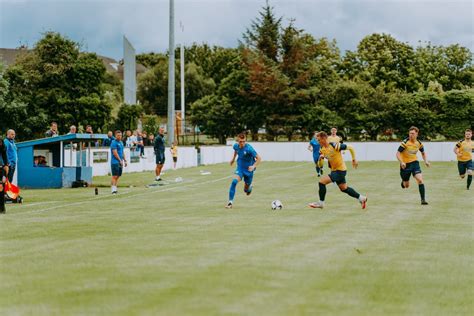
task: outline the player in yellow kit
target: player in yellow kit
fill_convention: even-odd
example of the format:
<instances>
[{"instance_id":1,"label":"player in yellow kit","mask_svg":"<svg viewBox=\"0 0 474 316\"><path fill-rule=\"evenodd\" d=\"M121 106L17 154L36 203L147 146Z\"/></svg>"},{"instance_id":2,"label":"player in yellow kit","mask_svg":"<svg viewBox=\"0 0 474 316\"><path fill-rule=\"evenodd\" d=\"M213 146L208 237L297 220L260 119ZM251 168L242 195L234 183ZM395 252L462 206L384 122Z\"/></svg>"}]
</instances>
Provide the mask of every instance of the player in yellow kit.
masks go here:
<instances>
[{"instance_id":1,"label":"player in yellow kit","mask_svg":"<svg viewBox=\"0 0 474 316\"><path fill-rule=\"evenodd\" d=\"M338 136L337 133L337 129L336 127L332 127L331 130L331 135L328 135L328 142L331 143L343 143L343 141L342 137Z\"/></svg>"},{"instance_id":2,"label":"player in yellow kit","mask_svg":"<svg viewBox=\"0 0 474 316\"><path fill-rule=\"evenodd\" d=\"M473 149L472 142L472 129L466 129L465 134L465 138L457 143L454 149L455 154L457 155L459 175L463 180L467 172L467 190L469 190L472 182L473 167L472 160L472 153Z\"/></svg>"},{"instance_id":3,"label":"player in yellow kit","mask_svg":"<svg viewBox=\"0 0 474 316\"><path fill-rule=\"evenodd\" d=\"M417 127L412 126L409 130L409 137L402 142L399 147L396 156L400 164L400 174L402 181L401 185L403 189L408 188L411 174L414 177L419 186L419 191L422 205L428 205L425 198L425 188L423 180L422 173L417 156L418 151L420 151L426 166L430 168L430 164L427 159L423 144L417 139L419 131Z\"/></svg>"},{"instance_id":4,"label":"player in yellow kit","mask_svg":"<svg viewBox=\"0 0 474 316\"><path fill-rule=\"evenodd\" d=\"M310 203L308 207L315 208L323 208L326 194L326 185L332 182L336 183L341 191L358 200L361 204L363 209L366 209L367 197L364 196L358 193L352 188L347 185L345 177L347 172L347 168L342 155L341 150L349 150L352 157L352 164L355 169L358 165L353 147L345 144L335 143L328 142L328 135L324 132L319 132L317 135L318 141L321 147L320 150L320 163L322 164L325 157L330 162L331 173L321 178L319 182L319 202Z\"/></svg>"}]
</instances>

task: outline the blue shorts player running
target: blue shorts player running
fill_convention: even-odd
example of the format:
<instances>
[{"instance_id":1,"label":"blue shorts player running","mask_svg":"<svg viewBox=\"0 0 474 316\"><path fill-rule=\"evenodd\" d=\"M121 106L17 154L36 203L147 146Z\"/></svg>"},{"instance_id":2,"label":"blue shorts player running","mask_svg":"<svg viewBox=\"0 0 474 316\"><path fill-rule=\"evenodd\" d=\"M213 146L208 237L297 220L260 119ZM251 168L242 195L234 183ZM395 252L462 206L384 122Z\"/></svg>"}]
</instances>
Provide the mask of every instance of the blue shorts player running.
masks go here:
<instances>
[{"instance_id":1,"label":"blue shorts player running","mask_svg":"<svg viewBox=\"0 0 474 316\"><path fill-rule=\"evenodd\" d=\"M319 178L323 173L323 169L322 165L320 168L319 164L320 154L319 152L321 147L317 139L317 133L319 132L315 132L314 135L309 144L308 149L310 151L313 153L313 160L315 164L317 175Z\"/></svg>"},{"instance_id":2,"label":"blue shorts player running","mask_svg":"<svg viewBox=\"0 0 474 316\"><path fill-rule=\"evenodd\" d=\"M235 161L235 160L238 155L237 164L237 168L235 172L235 176L231 184L229 192L229 201L225 208L229 209L232 208L237 185L240 181L244 180L244 192L248 195L250 195L252 191L252 184L254 172L261 161L261 157L257 153L251 145L246 143L246 135L242 133L238 136L237 143L233 145L234 154L230 163L231 167Z\"/></svg>"}]
</instances>

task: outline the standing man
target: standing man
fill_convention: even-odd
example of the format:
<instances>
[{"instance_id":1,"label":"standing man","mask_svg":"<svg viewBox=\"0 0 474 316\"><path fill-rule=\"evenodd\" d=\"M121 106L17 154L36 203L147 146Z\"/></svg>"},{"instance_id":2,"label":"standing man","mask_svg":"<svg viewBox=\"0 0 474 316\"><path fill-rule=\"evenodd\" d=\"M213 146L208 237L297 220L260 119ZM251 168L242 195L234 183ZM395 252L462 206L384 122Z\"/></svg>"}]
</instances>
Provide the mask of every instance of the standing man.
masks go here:
<instances>
[{"instance_id":1,"label":"standing man","mask_svg":"<svg viewBox=\"0 0 474 316\"><path fill-rule=\"evenodd\" d=\"M337 184L341 192L345 193L358 200L362 207L362 209L366 209L367 197L360 194L346 184L346 180L347 168L341 152L343 150L349 150L352 157L352 166L357 169L358 163L355 156L355 152L352 146L344 144L329 142L328 139L328 135L324 132L319 132L317 135L318 141L321 147L320 152L320 164L322 165L324 158L328 159L331 171L330 174L322 177L319 182L319 202L314 202L309 204L309 207L314 208L324 208L326 192L326 185L332 182Z\"/></svg>"},{"instance_id":2,"label":"standing man","mask_svg":"<svg viewBox=\"0 0 474 316\"><path fill-rule=\"evenodd\" d=\"M57 123L56 122L52 122L49 130L45 133L45 137L49 138L50 137L54 137L59 136Z\"/></svg>"},{"instance_id":3,"label":"standing man","mask_svg":"<svg viewBox=\"0 0 474 316\"><path fill-rule=\"evenodd\" d=\"M246 135L242 133L239 135L237 140L238 142L233 145L234 154L230 163L231 167L235 161L235 160L238 155L237 164L237 168L235 172L235 176L231 184L229 191L229 199L228 204L224 207L230 210L233 206L233 201L235 196L236 186L240 181L244 180L245 184L244 187L244 191L247 195L247 196L251 194L252 190L252 185L254 173L257 166L261 163L261 158L254 149L251 145L246 143Z\"/></svg>"},{"instance_id":4,"label":"standing man","mask_svg":"<svg viewBox=\"0 0 474 316\"><path fill-rule=\"evenodd\" d=\"M113 137L113 133L112 131L108 131L108 135L107 133L108 138L104 140L102 145L103 147L107 147L111 146L112 142L115 138Z\"/></svg>"},{"instance_id":5,"label":"standing man","mask_svg":"<svg viewBox=\"0 0 474 316\"><path fill-rule=\"evenodd\" d=\"M77 133L77 129L75 125L71 125L70 127L70 131L69 131L68 135L75 134Z\"/></svg>"},{"instance_id":6,"label":"standing man","mask_svg":"<svg viewBox=\"0 0 474 316\"><path fill-rule=\"evenodd\" d=\"M425 198L425 187L419 162L417 158L417 152L420 151L426 166L430 168L430 164L427 160L427 156L425 152L423 144L417 139L420 130L416 127L412 126L409 130L409 137L404 140L400 145L396 154L396 156L400 164L401 187L404 189L409 187L410 176L413 175L419 187L419 191L422 205L429 205Z\"/></svg>"},{"instance_id":7,"label":"standing man","mask_svg":"<svg viewBox=\"0 0 474 316\"><path fill-rule=\"evenodd\" d=\"M314 135L309 144L308 149L309 151L313 153L313 160L315 164L317 175L319 178L323 173L323 167L321 166L320 168L319 163L320 153L319 155L320 149L320 145L317 140L317 133L319 132L314 132Z\"/></svg>"},{"instance_id":8,"label":"standing man","mask_svg":"<svg viewBox=\"0 0 474 316\"><path fill-rule=\"evenodd\" d=\"M5 189L6 177L9 172L8 167L8 158L6 148L4 144L4 142L2 138L0 138L0 214L2 214L6 213L5 204Z\"/></svg>"},{"instance_id":9,"label":"standing man","mask_svg":"<svg viewBox=\"0 0 474 316\"><path fill-rule=\"evenodd\" d=\"M332 127L331 130L331 136L330 134L327 138L329 143L343 143L343 138L337 135L337 131L338 131L336 127Z\"/></svg>"},{"instance_id":10,"label":"standing man","mask_svg":"<svg viewBox=\"0 0 474 316\"><path fill-rule=\"evenodd\" d=\"M165 162L165 144L164 129L165 128L161 127L159 129L159 133L155 139L154 144L154 151L156 156L155 181L161 181L161 174L163 166Z\"/></svg>"},{"instance_id":11,"label":"standing man","mask_svg":"<svg viewBox=\"0 0 474 316\"><path fill-rule=\"evenodd\" d=\"M118 182L122 174L123 168L127 166L127 162L124 156L124 147L122 141L122 132L118 130L115 133L115 138L112 142L110 147L112 156L111 163L111 170L112 174L111 187L112 194L118 194L117 188Z\"/></svg>"},{"instance_id":12,"label":"standing man","mask_svg":"<svg viewBox=\"0 0 474 316\"><path fill-rule=\"evenodd\" d=\"M4 142L7 154L8 159L9 171L7 175L8 180L11 184L13 181L14 173L15 173L18 155L17 154L17 148L15 142L15 138L16 134L14 130L11 129L7 131L7 137Z\"/></svg>"},{"instance_id":13,"label":"standing man","mask_svg":"<svg viewBox=\"0 0 474 316\"><path fill-rule=\"evenodd\" d=\"M465 138L457 143L454 149L455 154L456 154L458 162L458 170L460 176L463 180L467 172L467 190L469 190L472 182L473 167L472 160L472 153L473 149L472 142L472 129L465 129Z\"/></svg>"}]
</instances>

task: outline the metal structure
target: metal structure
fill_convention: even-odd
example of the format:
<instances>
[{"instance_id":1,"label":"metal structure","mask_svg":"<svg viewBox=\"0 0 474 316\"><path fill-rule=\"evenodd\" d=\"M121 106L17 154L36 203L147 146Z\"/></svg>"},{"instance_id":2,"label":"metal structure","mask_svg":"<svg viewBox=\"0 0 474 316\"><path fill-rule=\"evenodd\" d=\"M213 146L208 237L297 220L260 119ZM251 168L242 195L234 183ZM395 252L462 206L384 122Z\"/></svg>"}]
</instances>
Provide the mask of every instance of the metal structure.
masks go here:
<instances>
[{"instance_id":1,"label":"metal structure","mask_svg":"<svg viewBox=\"0 0 474 316\"><path fill-rule=\"evenodd\" d=\"M174 29L174 0L170 0L169 33L169 60L168 83L168 122L167 126L168 140L168 144L172 144L175 139L174 133L175 133L174 126L175 128L175 52Z\"/></svg>"},{"instance_id":2,"label":"metal structure","mask_svg":"<svg viewBox=\"0 0 474 316\"><path fill-rule=\"evenodd\" d=\"M131 44L125 36L123 36L124 64L124 103L129 104L136 104L137 102L136 95L137 91L136 74L136 55L135 50Z\"/></svg>"},{"instance_id":3,"label":"metal structure","mask_svg":"<svg viewBox=\"0 0 474 316\"><path fill-rule=\"evenodd\" d=\"M181 39L180 52L180 63L181 85L181 131L182 135L186 135L185 124L185 54L184 56L185 50L183 42L183 39ZM180 21L180 27L182 32L184 32L184 27L182 23Z\"/></svg>"}]
</instances>

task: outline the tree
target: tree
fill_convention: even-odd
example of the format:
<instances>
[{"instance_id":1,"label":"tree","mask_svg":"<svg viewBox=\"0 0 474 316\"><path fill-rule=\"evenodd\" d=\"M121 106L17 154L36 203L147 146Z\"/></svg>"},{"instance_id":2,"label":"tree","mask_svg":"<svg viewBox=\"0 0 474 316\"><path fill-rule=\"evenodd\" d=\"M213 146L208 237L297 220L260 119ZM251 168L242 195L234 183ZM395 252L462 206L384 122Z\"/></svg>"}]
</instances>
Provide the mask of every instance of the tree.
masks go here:
<instances>
[{"instance_id":1,"label":"tree","mask_svg":"<svg viewBox=\"0 0 474 316\"><path fill-rule=\"evenodd\" d=\"M23 54L14 65L8 68L5 76L9 82L10 86L7 98L8 102L17 101L17 106L10 108L21 112L30 121L20 121L13 127L19 131L19 136L25 138L42 135L47 125L47 121L58 121L60 132L66 132L71 124L91 124L97 129L102 128L110 120L111 106L106 100L104 87L105 79L105 67L95 54L80 52L78 44L62 36L58 33L48 32L35 46L31 52ZM19 104L27 104L26 109Z\"/></svg>"},{"instance_id":2,"label":"tree","mask_svg":"<svg viewBox=\"0 0 474 316\"><path fill-rule=\"evenodd\" d=\"M277 62L279 55L280 39L281 37L280 32L282 17L277 18L273 10L268 1L267 0L266 4L259 13L260 17L253 21L251 25L243 35L244 42L248 47L256 49L269 59L275 62Z\"/></svg>"},{"instance_id":3,"label":"tree","mask_svg":"<svg viewBox=\"0 0 474 316\"><path fill-rule=\"evenodd\" d=\"M137 128L138 120L143 114L143 109L141 105L136 105L122 104L119 110L115 124L116 129L125 130L129 129L130 130L134 130Z\"/></svg>"}]
</instances>

